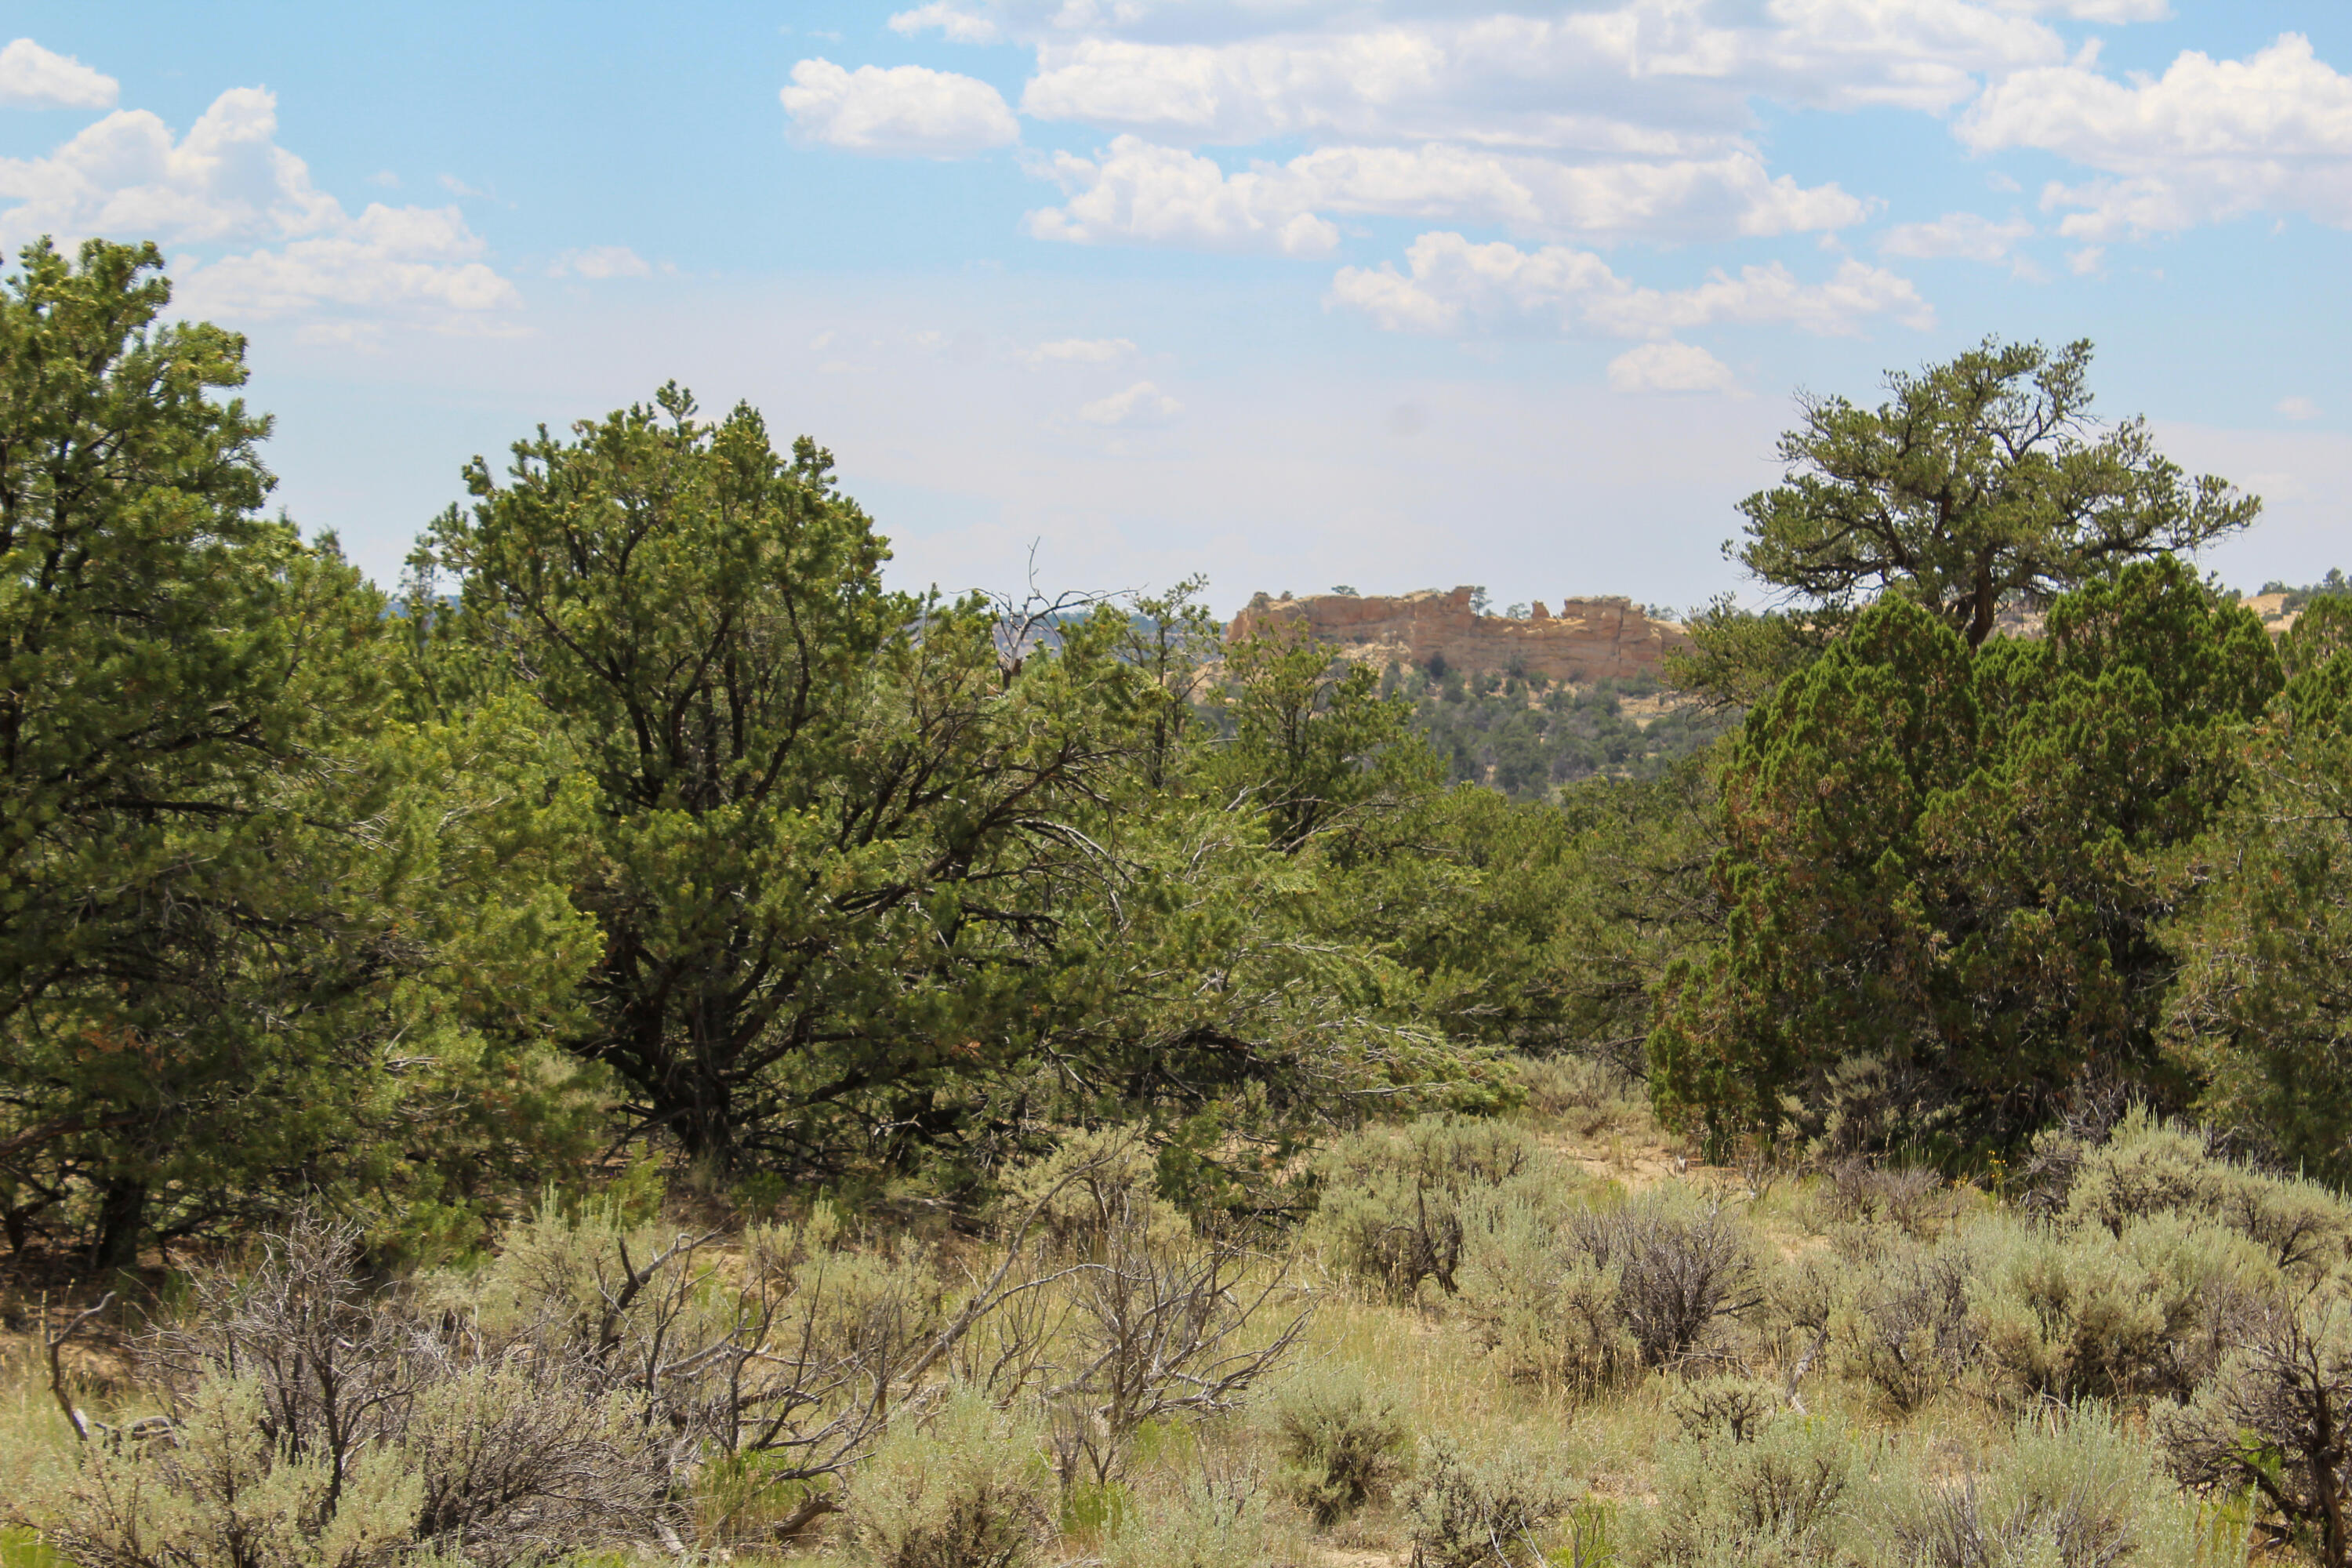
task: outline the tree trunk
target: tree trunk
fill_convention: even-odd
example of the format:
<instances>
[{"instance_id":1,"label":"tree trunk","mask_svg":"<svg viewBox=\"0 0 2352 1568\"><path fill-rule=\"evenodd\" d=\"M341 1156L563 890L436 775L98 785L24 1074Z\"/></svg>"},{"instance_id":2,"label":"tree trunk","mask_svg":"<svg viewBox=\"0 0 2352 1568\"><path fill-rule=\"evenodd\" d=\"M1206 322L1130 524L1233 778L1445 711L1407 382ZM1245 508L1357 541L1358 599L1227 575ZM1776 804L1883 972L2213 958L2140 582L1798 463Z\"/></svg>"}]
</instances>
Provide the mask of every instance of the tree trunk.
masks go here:
<instances>
[{"instance_id":1,"label":"tree trunk","mask_svg":"<svg viewBox=\"0 0 2352 1568\"><path fill-rule=\"evenodd\" d=\"M91 1258L93 1269L100 1272L136 1270L148 1187L143 1181L124 1177L110 1178L101 1194Z\"/></svg>"}]
</instances>

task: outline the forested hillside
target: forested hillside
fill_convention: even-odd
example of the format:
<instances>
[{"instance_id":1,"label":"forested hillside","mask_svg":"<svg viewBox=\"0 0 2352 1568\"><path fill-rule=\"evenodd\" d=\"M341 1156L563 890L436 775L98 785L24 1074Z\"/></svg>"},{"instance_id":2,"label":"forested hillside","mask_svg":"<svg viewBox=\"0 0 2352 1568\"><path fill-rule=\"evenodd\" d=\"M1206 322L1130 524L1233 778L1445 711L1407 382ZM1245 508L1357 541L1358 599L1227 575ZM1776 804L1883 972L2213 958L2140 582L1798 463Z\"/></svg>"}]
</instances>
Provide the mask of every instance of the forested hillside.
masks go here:
<instances>
[{"instance_id":1,"label":"forested hillside","mask_svg":"<svg viewBox=\"0 0 2352 1568\"><path fill-rule=\"evenodd\" d=\"M470 501L425 523L404 583L370 583L324 534L271 513L268 415L245 405L243 340L177 317L153 247L25 250L0 321L0 1206L18 1399L0 1511L80 1568L516 1563L583 1554L848 1552L898 1568L972 1563L2237 1563L2255 1545L2346 1562L2352 1258L2352 598L2314 591L2283 638L2184 559L2256 520L2258 500L2167 460L2144 423L2092 417L2089 350L1999 342L1891 381L1883 405L1807 398L1776 485L1744 502L1738 560L1787 607L1702 616L1665 690L1364 667L1279 630L1227 643L1192 584L1132 599L912 595L886 587L887 529L842 489L824 447L678 388L464 466ZM2001 636L1997 612L2020 597L2050 606L2036 637Z\"/></svg>"}]
</instances>

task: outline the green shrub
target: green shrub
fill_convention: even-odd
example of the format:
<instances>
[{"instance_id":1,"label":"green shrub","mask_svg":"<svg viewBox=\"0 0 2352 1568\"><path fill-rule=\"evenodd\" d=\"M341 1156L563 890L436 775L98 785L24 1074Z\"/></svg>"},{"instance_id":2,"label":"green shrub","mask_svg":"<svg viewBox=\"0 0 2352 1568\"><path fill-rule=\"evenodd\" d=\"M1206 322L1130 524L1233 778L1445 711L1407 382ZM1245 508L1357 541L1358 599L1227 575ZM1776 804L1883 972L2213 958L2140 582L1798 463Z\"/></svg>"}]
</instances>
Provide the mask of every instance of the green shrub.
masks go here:
<instances>
[{"instance_id":1,"label":"green shrub","mask_svg":"<svg viewBox=\"0 0 2352 1568\"><path fill-rule=\"evenodd\" d=\"M1835 1318L1835 1332L1845 1373L1866 1382L1894 1411L1916 1410L1957 1380L1976 1358L1981 1334L1969 1310L1969 1282L1981 1264L1971 1237L1957 1233L1930 1247L1910 1242L1889 1248L1858 1270L1850 1299Z\"/></svg>"},{"instance_id":2,"label":"green shrub","mask_svg":"<svg viewBox=\"0 0 2352 1568\"><path fill-rule=\"evenodd\" d=\"M1749 1376L1721 1375L1685 1382L1676 1389L1670 1405L1685 1436L1698 1440L1727 1436L1734 1444L1750 1441L1785 1404L1784 1392L1765 1381Z\"/></svg>"},{"instance_id":3,"label":"green shrub","mask_svg":"<svg viewBox=\"0 0 2352 1568\"><path fill-rule=\"evenodd\" d=\"M957 1389L928 1420L897 1424L849 1484L846 1510L857 1541L881 1568L1015 1568L1028 1560L1049 1531L1053 1482L1035 1426L995 1409L977 1392Z\"/></svg>"},{"instance_id":4,"label":"green shrub","mask_svg":"<svg viewBox=\"0 0 2352 1568\"><path fill-rule=\"evenodd\" d=\"M2098 1224L2118 1236L2134 1220L2167 1214L2219 1224L2247 1237L2269 1254L2277 1267L2313 1277L2352 1258L2352 1205L2316 1182L2266 1173L2215 1154L2202 1132L2135 1107L2117 1123L2105 1142L2083 1150L2072 1173L2063 1213L2076 1224Z\"/></svg>"},{"instance_id":5,"label":"green shrub","mask_svg":"<svg viewBox=\"0 0 2352 1568\"><path fill-rule=\"evenodd\" d=\"M1723 1321L1741 1317L1763 1303L1756 1258L1745 1227L1723 1205L1663 1189L1643 1195L1613 1210L1583 1210L1571 1217L1570 1231L1575 1246L1595 1270L1616 1272L1618 1313L1646 1366L1668 1365L1697 1349Z\"/></svg>"},{"instance_id":6,"label":"green shrub","mask_svg":"<svg viewBox=\"0 0 2352 1568\"><path fill-rule=\"evenodd\" d=\"M1512 1378L1553 1382L1591 1392L1621 1381L1642 1364L1641 1350L1626 1324L1618 1295L1622 1266L1601 1266L1583 1252L1548 1209L1522 1202L1490 1206L1462 1263L1460 1306L1473 1333Z\"/></svg>"},{"instance_id":7,"label":"green shrub","mask_svg":"<svg viewBox=\"0 0 2352 1568\"><path fill-rule=\"evenodd\" d=\"M1744 1441L1733 1441L1727 1431L1706 1437L1685 1437L1668 1446L1660 1456L1657 1480L1658 1504L1633 1553L1635 1563L1688 1568L1727 1563L1802 1564L1837 1562L1850 1537L1851 1498L1867 1472L1865 1449L1839 1423L1783 1415L1764 1420Z\"/></svg>"},{"instance_id":8,"label":"green shrub","mask_svg":"<svg viewBox=\"0 0 2352 1568\"><path fill-rule=\"evenodd\" d=\"M1365 1130L1338 1142L1319 1157L1313 1171L1318 1206L1307 1232L1334 1267L1393 1300L1409 1300L1423 1280L1433 1280L1449 1295L1454 1292L1471 1210L1497 1196L1524 1194L1531 1201L1557 1203L1570 1180L1567 1171L1524 1128L1450 1114Z\"/></svg>"},{"instance_id":9,"label":"green shrub","mask_svg":"<svg viewBox=\"0 0 2352 1568\"><path fill-rule=\"evenodd\" d=\"M1473 1458L1449 1440L1426 1440L1404 1508L1416 1568L1519 1568L1546 1562L1546 1539L1553 1526L1570 1514L1575 1499L1569 1484L1523 1448L1515 1447Z\"/></svg>"},{"instance_id":10,"label":"green shrub","mask_svg":"<svg viewBox=\"0 0 2352 1568\"><path fill-rule=\"evenodd\" d=\"M1958 1471L1916 1454L1908 1464L1888 1464L1868 1518L1864 1552L1879 1568L2131 1568L2138 1564L2211 1568L2242 1558L2242 1542L2214 1541L2200 1531L2198 1514L2155 1471L2149 1448L2117 1428L2105 1406L2091 1405L2024 1417Z\"/></svg>"},{"instance_id":11,"label":"green shrub","mask_svg":"<svg viewBox=\"0 0 2352 1568\"><path fill-rule=\"evenodd\" d=\"M2344 1419L2352 1407L2352 1307L2338 1289L2328 1289L2291 1306L2278 1305L2248 1327L2218 1375L2185 1407L2160 1412L2154 1423L2169 1467L2179 1480L2206 1497L2223 1500L2252 1494L2263 1516L2277 1519L2285 1536L2322 1563L2338 1568L2352 1556L2352 1436Z\"/></svg>"},{"instance_id":12,"label":"green shrub","mask_svg":"<svg viewBox=\"0 0 2352 1568\"><path fill-rule=\"evenodd\" d=\"M1528 1108L1546 1120L1563 1124L1578 1136L1589 1138L1609 1129L1645 1125L1651 1119L1643 1088L1616 1065L1593 1057L1549 1056L1519 1058L1518 1073Z\"/></svg>"},{"instance_id":13,"label":"green shrub","mask_svg":"<svg viewBox=\"0 0 2352 1568\"><path fill-rule=\"evenodd\" d=\"M1282 1462L1281 1483L1285 1492L1325 1529L1364 1506L1401 1474L1408 1433L1403 1415L1392 1397L1376 1391L1359 1374L1338 1368L1318 1367L1303 1372L1276 1402L1271 1419L1276 1449Z\"/></svg>"},{"instance_id":14,"label":"green shrub","mask_svg":"<svg viewBox=\"0 0 2352 1568\"><path fill-rule=\"evenodd\" d=\"M2211 1373L2231 1321L2277 1277L2265 1257L2237 1233L2163 1214L2127 1224L2120 1237L2096 1226L2074 1230L2004 1220L1979 1227L1984 1260L1969 1284L1969 1322L1996 1394L2012 1399L2046 1398L2066 1402L2152 1392L2187 1393Z\"/></svg>"},{"instance_id":15,"label":"green shrub","mask_svg":"<svg viewBox=\"0 0 2352 1568\"><path fill-rule=\"evenodd\" d=\"M1112 1536L1102 1551L1103 1568L1291 1568L1304 1560L1293 1531L1286 1528L1270 1509L1258 1474L1246 1466L1225 1463L1203 1451L1197 1468L1176 1477L1171 1487L1138 1511L1139 1518Z\"/></svg>"}]
</instances>

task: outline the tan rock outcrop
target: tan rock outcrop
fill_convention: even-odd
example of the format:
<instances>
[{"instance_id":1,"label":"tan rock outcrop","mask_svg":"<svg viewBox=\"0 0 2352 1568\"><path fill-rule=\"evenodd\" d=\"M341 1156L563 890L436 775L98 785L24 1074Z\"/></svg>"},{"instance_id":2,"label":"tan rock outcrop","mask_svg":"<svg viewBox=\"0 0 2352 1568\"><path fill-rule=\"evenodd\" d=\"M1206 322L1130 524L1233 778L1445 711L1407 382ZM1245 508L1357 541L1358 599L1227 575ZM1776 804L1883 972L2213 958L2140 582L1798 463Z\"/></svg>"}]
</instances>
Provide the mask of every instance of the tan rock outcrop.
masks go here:
<instances>
[{"instance_id":1,"label":"tan rock outcrop","mask_svg":"<svg viewBox=\"0 0 2352 1568\"><path fill-rule=\"evenodd\" d=\"M1641 607L1622 597L1567 600L1555 616L1538 601L1526 619L1478 615L1471 608L1472 589L1460 586L1446 594L1433 589L1391 598L1332 595L1276 599L1261 592L1230 625L1228 637L1234 640L1273 628L1304 625L1316 638L1337 645L1346 658L1425 667L1437 657L1450 668L1479 673L1516 669L1531 679L1573 683L1660 675L1665 653L1687 641L1680 625L1649 619Z\"/></svg>"}]
</instances>

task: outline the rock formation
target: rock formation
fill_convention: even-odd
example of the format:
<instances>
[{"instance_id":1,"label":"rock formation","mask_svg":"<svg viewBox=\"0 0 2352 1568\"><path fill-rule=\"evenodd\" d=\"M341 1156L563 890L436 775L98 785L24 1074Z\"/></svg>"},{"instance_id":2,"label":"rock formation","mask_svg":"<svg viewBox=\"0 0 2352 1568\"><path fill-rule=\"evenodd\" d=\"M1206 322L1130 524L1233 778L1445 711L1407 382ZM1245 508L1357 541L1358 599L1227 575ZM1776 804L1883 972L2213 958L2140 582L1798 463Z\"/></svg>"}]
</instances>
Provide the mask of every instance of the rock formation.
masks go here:
<instances>
[{"instance_id":1,"label":"rock formation","mask_svg":"<svg viewBox=\"0 0 2352 1568\"><path fill-rule=\"evenodd\" d=\"M1680 625L1648 619L1642 607L1622 597L1565 601L1555 616L1538 601L1526 619L1478 615L1471 608L1472 588L1459 586L1449 593L1427 590L1393 598L1332 595L1277 599L1258 593L1231 624L1227 636L1234 640L1274 628L1303 625L1317 639L1331 643L1351 659L1425 667L1435 658L1451 668L1478 673L1517 670L1530 679L1574 683L1659 675L1665 652L1687 640Z\"/></svg>"}]
</instances>

